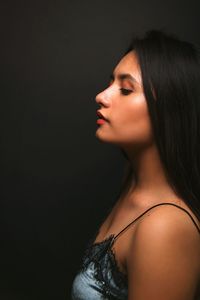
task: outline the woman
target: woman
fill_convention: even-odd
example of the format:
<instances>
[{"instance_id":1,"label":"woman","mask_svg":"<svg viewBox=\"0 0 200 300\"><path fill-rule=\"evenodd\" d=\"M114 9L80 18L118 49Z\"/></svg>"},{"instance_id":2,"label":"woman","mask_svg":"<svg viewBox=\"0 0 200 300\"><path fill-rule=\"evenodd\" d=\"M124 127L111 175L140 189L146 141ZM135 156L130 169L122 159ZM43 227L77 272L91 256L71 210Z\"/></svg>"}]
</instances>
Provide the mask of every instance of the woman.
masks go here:
<instances>
[{"instance_id":1,"label":"woman","mask_svg":"<svg viewBox=\"0 0 200 300\"><path fill-rule=\"evenodd\" d=\"M96 137L101 141L116 144L121 150L127 160L127 172L118 199L85 251L81 267L72 285L72 300L79 300L121 299L136 300L189 300L200 299L200 164L200 148L199 144L200 130L200 95L199 88L200 82L199 55L195 46L161 31L151 30L143 37L134 38L125 54L114 69L109 86L96 96L96 101L100 108L97 113L100 118L96 121L99 125L96 132Z\"/></svg>"}]
</instances>

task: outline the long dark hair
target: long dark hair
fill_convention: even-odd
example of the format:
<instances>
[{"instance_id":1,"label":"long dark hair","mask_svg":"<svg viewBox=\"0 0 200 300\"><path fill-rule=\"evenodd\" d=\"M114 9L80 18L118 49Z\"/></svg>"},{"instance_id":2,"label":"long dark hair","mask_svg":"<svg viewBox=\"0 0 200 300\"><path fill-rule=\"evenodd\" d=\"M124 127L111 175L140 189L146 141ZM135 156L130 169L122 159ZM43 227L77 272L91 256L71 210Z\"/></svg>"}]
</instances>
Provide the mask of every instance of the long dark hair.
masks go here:
<instances>
[{"instance_id":1,"label":"long dark hair","mask_svg":"<svg viewBox=\"0 0 200 300\"><path fill-rule=\"evenodd\" d=\"M137 36L133 38L124 55L132 51L134 51L138 59L141 71L144 92L147 103L155 139L167 179L170 185L174 191L191 209L200 222L200 120L200 59L198 46L189 42L183 41L173 35L160 30L152 30L146 32L144 36ZM127 160L126 169L122 183L120 193L124 191L134 177L134 172L124 151L120 149Z\"/></svg>"}]
</instances>

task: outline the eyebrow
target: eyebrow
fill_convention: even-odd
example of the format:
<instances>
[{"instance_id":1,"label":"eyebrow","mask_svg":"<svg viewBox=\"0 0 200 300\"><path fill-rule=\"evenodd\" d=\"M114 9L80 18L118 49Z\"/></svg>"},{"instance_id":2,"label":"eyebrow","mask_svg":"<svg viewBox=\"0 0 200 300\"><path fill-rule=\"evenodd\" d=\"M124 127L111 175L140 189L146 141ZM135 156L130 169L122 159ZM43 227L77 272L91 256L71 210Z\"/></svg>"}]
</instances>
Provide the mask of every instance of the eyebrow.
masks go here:
<instances>
[{"instance_id":1,"label":"eyebrow","mask_svg":"<svg viewBox=\"0 0 200 300\"><path fill-rule=\"evenodd\" d=\"M122 81L126 79L127 79L133 82L134 83L140 84L138 82L131 74L127 73L121 73L117 75L117 78ZM110 76L110 80L114 80L114 74L111 74Z\"/></svg>"}]
</instances>

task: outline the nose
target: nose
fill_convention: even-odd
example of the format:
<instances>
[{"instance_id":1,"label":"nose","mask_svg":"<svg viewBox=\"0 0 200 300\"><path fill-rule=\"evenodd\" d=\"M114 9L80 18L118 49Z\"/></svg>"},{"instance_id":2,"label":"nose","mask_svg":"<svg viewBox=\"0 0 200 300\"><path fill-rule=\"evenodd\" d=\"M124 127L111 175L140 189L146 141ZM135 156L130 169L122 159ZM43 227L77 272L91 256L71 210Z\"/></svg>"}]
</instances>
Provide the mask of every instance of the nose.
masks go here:
<instances>
[{"instance_id":1,"label":"nose","mask_svg":"<svg viewBox=\"0 0 200 300\"><path fill-rule=\"evenodd\" d=\"M109 99L107 92L106 94L106 90L103 90L103 91L97 94L95 98L96 103L102 105L106 107L109 107L109 101L108 97Z\"/></svg>"}]
</instances>

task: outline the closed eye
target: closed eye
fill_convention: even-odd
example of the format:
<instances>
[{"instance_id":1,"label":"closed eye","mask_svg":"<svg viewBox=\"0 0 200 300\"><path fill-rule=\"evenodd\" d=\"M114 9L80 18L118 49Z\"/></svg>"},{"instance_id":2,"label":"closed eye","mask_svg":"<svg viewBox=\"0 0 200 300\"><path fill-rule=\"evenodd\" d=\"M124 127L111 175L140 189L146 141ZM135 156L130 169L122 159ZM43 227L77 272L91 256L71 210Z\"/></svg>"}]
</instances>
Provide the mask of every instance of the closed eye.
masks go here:
<instances>
[{"instance_id":1,"label":"closed eye","mask_svg":"<svg viewBox=\"0 0 200 300\"><path fill-rule=\"evenodd\" d=\"M121 93L124 95L128 95L132 92L134 91L128 89L120 88ZM114 79L111 79L108 85L109 86L112 84L113 80Z\"/></svg>"},{"instance_id":2,"label":"closed eye","mask_svg":"<svg viewBox=\"0 0 200 300\"><path fill-rule=\"evenodd\" d=\"M120 89L122 94L125 95L129 95L132 91L132 90L121 88Z\"/></svg>"}]
</instances>

